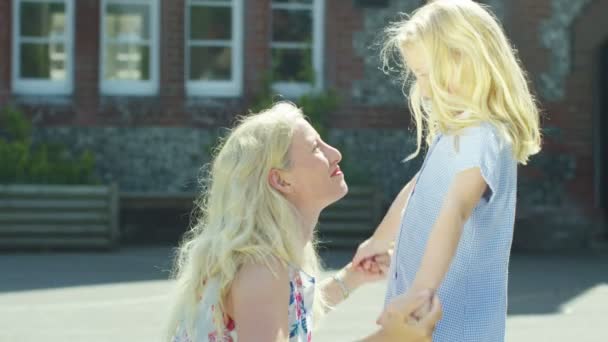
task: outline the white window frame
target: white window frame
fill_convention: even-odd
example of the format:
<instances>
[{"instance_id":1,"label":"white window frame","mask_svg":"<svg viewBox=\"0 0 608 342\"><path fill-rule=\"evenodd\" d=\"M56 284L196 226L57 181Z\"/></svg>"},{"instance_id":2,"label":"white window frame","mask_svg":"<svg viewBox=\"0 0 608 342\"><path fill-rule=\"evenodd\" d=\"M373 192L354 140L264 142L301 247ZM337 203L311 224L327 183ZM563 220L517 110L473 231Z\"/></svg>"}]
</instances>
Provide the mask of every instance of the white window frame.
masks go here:
<instances>
[{"instance_id":1,"label":"white window frame","mask_svg":"<svg viewBox=\"0 0 608 342\"><path fill-rule=\"evenodd\" d=\"M271 0L271 9L312 10L312 30L313 28L312 37L312 60L315 79L313 84L305 82L284 82L278 81L273 83L273 89L277 92L289 98L296 98L304 94L322 90L324 86L324 46L325 14L325 0L313 0L313 5L292 3L278 4ZM272 31L271 38L270 47L282 47L286 48L303 46L299 43L276 43L272 41Z\"/></svg>"},{"instance_id":2,"label":"white window frame","mask_svg":"<svg viewBox=\"0 0 608 342\"><path fill-rule=\"evenodd\" d=\"M243 47L244 43L243 38L244 23L243 8L243 0L231 0L230 4L224 1L200 0L187 0L185 3L185 43L184 47L185 51L185 63L184 74L186 85L186 96L234 97L242 95L243 81ZM191 42L190 26L191 14L190 8L197 5L212 7L232 7L232 39L230 43L208 40ZM190 80L190 46L223 47L230 47L232 52L231 71L232 80Z\"/></svg>"},{"instance_id":3,"label":"white window frame","mask_svg":"<svg viewBox=\"0 0 608 342\"><path fill-rule=\"evenodd\" d=\"M161 23L160 18L160 4L159 0L101 0L100 21L101 25L100 36L99 66L100 90L102 95L133 96L148 96L157 94L159 90L159 58L160 42L159 35ZM149 54L150 60L149 66L150 80L108 80L104 79L105 71L105 65L104 61L108 40L105 33L106 31L105 16L109 4L129 5L133 4L140 5L142 4L150 6L149 31L150 32L149 43L150 50ZM125 40L122 42L129 42L129 40Z\"/></svg>"},{"instance_id":4,"label":"white window frame","mask_svg":"<svg viewBox=\"0 0 608 342\"><path fill-rule=\"evenodd\" d=\"M17 94L30 95L66 95L71 94L73 90L74 60L74 0L13 0L12 51L13 64L12 81L12 91ZM20 77L21 65L21 42L28 42L38 43L43 42L52 42L55 41L60 41L64 43L66 59L66 78L63 80L58 80L27 78ZM27 37L22 38L20 30L21 18L20 11L22 2L39 3L63 3L65 6L65 18L66 16L64 39L58 39Z\"/></svg>"}]
</instances>

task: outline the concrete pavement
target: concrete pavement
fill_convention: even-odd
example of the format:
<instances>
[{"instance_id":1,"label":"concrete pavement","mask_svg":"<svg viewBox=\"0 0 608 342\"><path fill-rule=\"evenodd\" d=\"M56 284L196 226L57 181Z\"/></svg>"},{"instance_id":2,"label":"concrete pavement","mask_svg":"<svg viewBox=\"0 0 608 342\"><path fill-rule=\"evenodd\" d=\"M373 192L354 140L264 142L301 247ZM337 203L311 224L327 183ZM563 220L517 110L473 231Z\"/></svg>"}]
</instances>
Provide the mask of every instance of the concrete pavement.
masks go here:
<instances>
[{"instance_id":1,"label":"concrete pavement","mask_svg":"<svg viewBox=\"0 0 608 342\"><path fill-rule=\"evenodd\" d=\"M170 266L170 250L166 247L128 247L116 252L0 253L0 341L4 342L125 341L158 341L167 305L166 294L171 284L166 280ZM608 255L580 255L516 255L512 258L510 276L510 309L507 324L507 342L543 341L562 342L608 342ZM352 341L374 330L374 322L383 302L385 283L376 283L356 291L348 301L329 314L315 335L315 342ZM322 254L329 268L341 266L351 257L349 252L327 252Z\"/></svg>"}]
</instances>

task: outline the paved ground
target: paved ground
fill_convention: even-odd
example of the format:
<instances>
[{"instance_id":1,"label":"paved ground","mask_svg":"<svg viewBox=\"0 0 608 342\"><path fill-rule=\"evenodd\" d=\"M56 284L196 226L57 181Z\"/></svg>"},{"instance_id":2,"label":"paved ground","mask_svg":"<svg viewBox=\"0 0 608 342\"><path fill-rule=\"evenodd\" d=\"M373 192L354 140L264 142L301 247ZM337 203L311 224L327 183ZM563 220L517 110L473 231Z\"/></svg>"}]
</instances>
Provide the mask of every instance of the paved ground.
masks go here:
<instances>
[{"instance_id":1,"label":"paved ground","mask_svg":"<svg viewBox=\"0 0 608 342\"><path fill-rule=\"evenodd\" d=\"M167 280L170 250L163 247L130 247L111 253L70 252L58 253L0 253L0 341L5 342L126 341L157 341L166 308L165 295L171 283ZM542 341L608 342L608 255L515 255L511 262L510 310L507 326L508 342ZM329 315L315 337L316 342L352 341L373 330L375 317L379 313L385 287L382 282L356 291L349 301ZM329 267L341 265L349 258L350 253L324 253Z\"/></svg>"}]
</instances>

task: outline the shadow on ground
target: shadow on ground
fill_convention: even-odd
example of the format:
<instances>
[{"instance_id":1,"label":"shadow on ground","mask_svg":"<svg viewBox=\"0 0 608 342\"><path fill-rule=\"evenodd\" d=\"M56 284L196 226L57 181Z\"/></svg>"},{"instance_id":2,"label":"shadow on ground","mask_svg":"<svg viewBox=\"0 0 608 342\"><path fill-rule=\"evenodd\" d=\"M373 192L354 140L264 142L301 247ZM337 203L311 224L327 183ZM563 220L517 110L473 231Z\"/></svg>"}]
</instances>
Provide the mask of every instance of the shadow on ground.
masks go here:
<instances>
[{"instance_id":1,"label":"shadow on ground","mask_svg":"<svg viewBox=\"0 0 608 342\"><path fill-rule=\"evenodd\" d=\"M0 284L0 293L116 283L167 279L170 272L173 248L165 246L131 246L112 252L5 252L0 255L0 270L2 277ZM555 255L515 254L511 260L509 292L509 314L514 315L537 314L548 314L558 312L563 304L598 285L608 283L608 255L575 254L565 255ZM355 250L335 250L321 249L320 254L327 269L337 269L349 262Z\"/></svg>"},{"instance_id":2,"label":"shadow on ground","mask_svg":"<svg viewBox=\"0 0 608 342\"><path fill-rule=\"evenodd\" d=\"M172 250L168 247L127 247L111 252L95 251L91 252L81 251L29 252L13 252L0 254L0 271L2 275L2 281L0 281L0 294L4 292L48 289L75 286L97 285L101 284L168 279L172 260Z\"/></svg>"},{"instance_id":3,"label":"shadow on ground","mask_svg":"<svg viewBox=\"0 0 608 342\"><path fill-rule=\"evenodd\" d=\"M511 260L509 280L509 314L523 315L528 314L548 314L560 311L560 306L587 291L599 285L608 284L608 255L580 254L556 255L515 254Z\"/></svg>"}]
</instances>

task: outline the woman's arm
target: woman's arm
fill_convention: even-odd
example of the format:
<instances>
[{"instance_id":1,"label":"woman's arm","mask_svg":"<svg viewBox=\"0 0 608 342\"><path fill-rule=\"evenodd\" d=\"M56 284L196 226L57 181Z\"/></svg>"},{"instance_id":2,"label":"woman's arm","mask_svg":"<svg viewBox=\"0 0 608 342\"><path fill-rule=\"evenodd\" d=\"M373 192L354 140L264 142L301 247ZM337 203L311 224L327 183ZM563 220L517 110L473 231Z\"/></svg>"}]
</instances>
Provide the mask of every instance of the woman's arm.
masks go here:
<instances>
[{"instance_id":1,"label":"woman's arm","mask_svg":"<svg viewBox=\"0 0 608 342\"><path fill-rule=\"evenodd\" d=\"M245 264L239 271L232 285L228 301L230 316L234 319L239 340L247 342L262 341L287 342L289 338L288 331L288 316L285 309L289 306L289 277L287 269L277 263L273 269L276 273L272 273L266 265L252 264ZM395 300L390 307L391 309L381 322L382 328L362 341L371 342L387 342L391 341L414 342L427 342L435 324L441 315L441 310L437 299L433 300L434 305L430 313L415 326L406 325L406 318L422 304L421 297L411 299L404 297L400 300ZM362 275L349 264L341 271L344 283L355 288L370 279L368 275ZM343 300L343 293L337 282L332 277L321 285L332 303L336 305Z\"/></svg>"},{"instance_id":2,"label":"woman's arm","mask_svg":"<svg viewBox=\"0 0 608 342\"><path fill-rule=\"evenodd\" d=\"M472 168L461 172L456 175L449 189L437 219L430 234L422 260L411 289L414 293L427 289L437 290L448 270L458 245L462 232L463 227L486 190L487 186L479 168Z\"/></svg>"},{"instance_id":3,"label":"woman's arm","mask_svg":"<svg viewBox=\"0 0 608 342\"><path fill-rule=\"evenodd\" d=\"M333 276L324 280L320 285L325 297L326 302L328 306L326 309L328 311L343 301L355 290L363 284L381 280L385 278L390 264L390 255L385 253L375 257L374 261L378 267L378 271L368 271L354 267L351 262Z\"/></svg>"},{"instance_id":4,"label":"woman's arm","mask_svg":"<svg viewBox=\"0 0 608 342\"><path fill-rule=\"evenodd\" d=\"M241 267L231 287L229 303L231 308L230 313L236 323L236 329L240 342L285 342L289 340L287 307L289 307L289 276L287 268L277 262L272 265L275 275L266 265L258 264L246 264Z\"/></svg>"}]
</instances>

